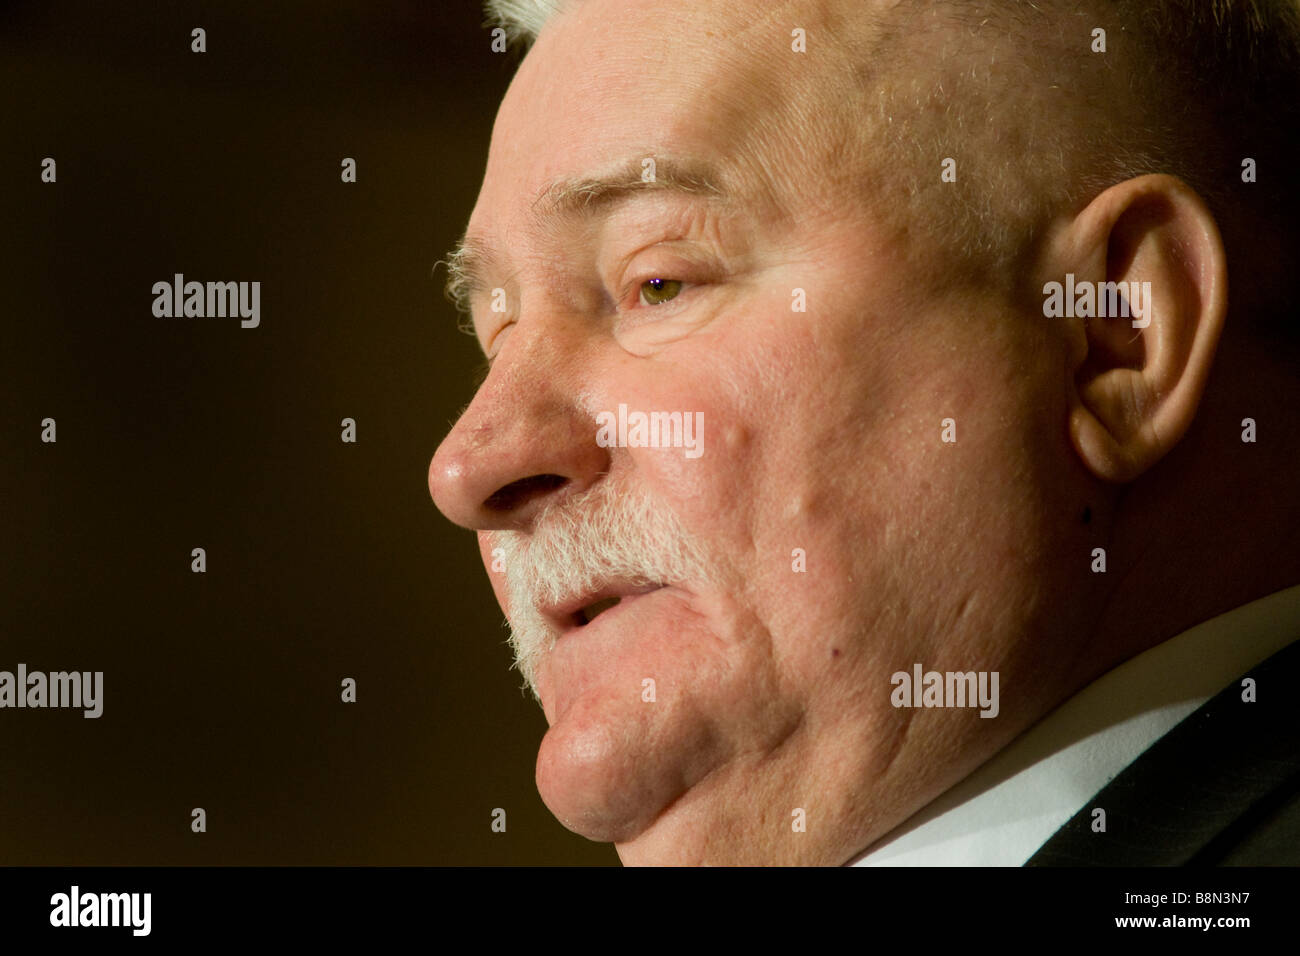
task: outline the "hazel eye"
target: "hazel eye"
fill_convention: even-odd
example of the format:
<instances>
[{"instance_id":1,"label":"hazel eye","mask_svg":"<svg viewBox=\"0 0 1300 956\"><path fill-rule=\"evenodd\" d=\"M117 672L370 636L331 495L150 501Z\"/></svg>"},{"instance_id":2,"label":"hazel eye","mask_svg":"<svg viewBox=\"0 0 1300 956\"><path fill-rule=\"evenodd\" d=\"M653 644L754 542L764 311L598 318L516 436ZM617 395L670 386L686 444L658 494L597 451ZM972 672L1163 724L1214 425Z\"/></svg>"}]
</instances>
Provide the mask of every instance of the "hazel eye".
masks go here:
<instances>
[{"instance_id":1,"label":"hazel eye","mask_svg":"<svg viewBox=\"0 0 1300 956\"><path fill-rule=\"evenodd\" d=\"M640 284L640 300L642 304L649 306L659 305L670 301L680 293L682 286L682 282L678 280L659 278L654 278Z\"/></svg>"}]
</instances>

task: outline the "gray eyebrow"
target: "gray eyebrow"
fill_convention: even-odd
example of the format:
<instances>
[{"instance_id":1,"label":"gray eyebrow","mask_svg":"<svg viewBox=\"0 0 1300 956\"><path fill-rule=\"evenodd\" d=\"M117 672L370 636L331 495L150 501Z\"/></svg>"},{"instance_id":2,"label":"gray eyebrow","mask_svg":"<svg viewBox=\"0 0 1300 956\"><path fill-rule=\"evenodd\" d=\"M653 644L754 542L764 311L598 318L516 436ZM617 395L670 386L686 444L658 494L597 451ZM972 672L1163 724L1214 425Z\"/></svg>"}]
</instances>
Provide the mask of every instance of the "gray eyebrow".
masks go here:
<instances>
[{"instance_id":1,"label":"gray eyebrow","mask_svg":"<svg viewBox=\"0 0 1300 956\"><path fill-rule=\"evenodd\" d=\"M611 174L601 176L562 179L554 182L541 192L533 204L534 215L545 225L577 216L595 215L609 205L634 194L657 191L665 191L720 200L729 196L717 171L711 165L697 161L662 158L656 160L653 180L643 180L641 159L632 160Z\"/></svg>"},{"instance_id":2,"label":"gray eyebrow","mask_svg":"<svg viewBox=\"0 0 1300 956\"><path fill-rule=\"evenodd\" d=\"M728 206L735 201L716 168L705 162L655 157L654 179L643 180L643 156L638 156L619 165L613 172L601 175L558 179L542 189L531 205L531 212L539 227L555 230L577 219L607 214L614 205L638 195L660 191L701 197ZM487 274L499 263L496 254L481 238L466 233L442 262L449 271L444 293L462 315L469 315L471 299L487 287Z\"/></svg>"},{"instance_id":3,"label":"gray eyebrow","mask_svg":"<svg viewBox=\"0 0 1300 956\"><path fill-rule=\"evenodd\" d=\"M461 238L443 260L438 263L446 266L448 275L443 292L462 316L469 316L471 299L486 286L486 274L496 263L495 255L474 237L466 235Z\"/></svg>"}]
</instances>

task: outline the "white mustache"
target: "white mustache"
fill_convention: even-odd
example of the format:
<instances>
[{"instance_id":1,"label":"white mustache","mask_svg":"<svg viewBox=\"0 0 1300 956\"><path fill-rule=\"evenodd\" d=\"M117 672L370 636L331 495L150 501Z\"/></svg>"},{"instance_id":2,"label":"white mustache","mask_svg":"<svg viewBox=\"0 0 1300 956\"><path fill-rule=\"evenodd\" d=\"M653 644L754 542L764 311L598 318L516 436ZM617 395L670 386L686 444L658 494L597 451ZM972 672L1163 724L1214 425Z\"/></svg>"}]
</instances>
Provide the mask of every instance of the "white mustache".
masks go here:
<instances>
[{"instance_id":1,"label":"white mustache","mask_svg":"<svg viewBox=\"0 0 1300 956\"><path fill-rule=\"evenodd\" d=\"M614 489L603 481L586 491L548 506L536 518L531 532L500 531L489 534L490 546L504 550L504 567L514 661L535 699L540 700L535 682L537 664L558 638L558 629L539 611L542 606L554 606L600 589L611 580L629 581L636 585L690 581L709 582L714 576L699 544L688 534L674 511L647 492Z\"/></svg>"}]
</instances>

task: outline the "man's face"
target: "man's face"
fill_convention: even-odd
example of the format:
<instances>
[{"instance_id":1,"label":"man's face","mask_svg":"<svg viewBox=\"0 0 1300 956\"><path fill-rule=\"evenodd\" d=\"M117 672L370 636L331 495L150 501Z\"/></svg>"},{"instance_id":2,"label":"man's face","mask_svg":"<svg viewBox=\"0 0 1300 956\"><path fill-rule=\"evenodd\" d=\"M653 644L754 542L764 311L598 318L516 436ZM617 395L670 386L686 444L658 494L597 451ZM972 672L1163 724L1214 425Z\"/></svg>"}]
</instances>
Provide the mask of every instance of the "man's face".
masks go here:
<instances>
[{"instance_id":1,"label":"man's face","mask_svg":"<svg viewBox=\"0 0 1300 956\"><path fill-rule=\"evenodd\" d=\"M540 746L536 778L542 798L565 825L593 839L617 842L624 862L843 862L1008 742L1058 687L1060 652L1046 641L1082 613L1063 593L1078 574L1059 566L1077 479L1057 464L1066 458L1061 357L1040 330L1007 316L1008 305L937 281L954 264L932 261L890 209L889 194L844 173L890 158L846 156L855 106L829 94L825 74L836 67L814 15L794 5L761 20L728 4L688 3L673 11L626 0L584 0L548 25L520 68L497 118L486 176L467 234L492 254L472 306L477 336L493 362L489 376L431 463L430 491L448 517L476 530L494 588L529 659L549 728ZM1000 670L1002 710L992 721L971 710L894 708L889 677L918 663L928 670ZM683 447L608 447L597 441L598 414L675 411L703 424L696 458ZM558 182L644 168L654 158L658 188L590 190L590 202L545 215ZM587 625L574 611L611 591L629 597ZM809 53L791 50L793 28L808 30ZM492 311L493 288L504 289L505 312ZM698 176L673 189L676 167ZM699 185L707 171L721 192Z\"/></svg>"}]
</instances>

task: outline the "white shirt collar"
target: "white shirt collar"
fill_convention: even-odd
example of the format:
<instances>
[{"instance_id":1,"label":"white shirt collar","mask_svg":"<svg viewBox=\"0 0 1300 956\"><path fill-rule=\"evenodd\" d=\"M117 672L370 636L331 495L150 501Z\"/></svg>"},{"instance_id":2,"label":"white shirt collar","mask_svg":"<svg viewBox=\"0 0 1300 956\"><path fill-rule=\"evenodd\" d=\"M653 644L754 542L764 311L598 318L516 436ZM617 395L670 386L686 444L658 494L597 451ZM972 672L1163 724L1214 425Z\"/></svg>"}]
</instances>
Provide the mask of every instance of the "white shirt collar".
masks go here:
<instances>
[{"instance_id":1,"label":"white shirt collar","mask_svg":"<svg viewBox=\"0 0 1300 956\"><path fill-rule=\"evenodd\" d=\"M1156 741L1232 681L1300 636L1300 588L1299 584L1220 615L1158 645L1111 670L1066 701L966 778L853 860L853 866L1021 866L1093 796Z\"/></svg>"}]
</instances>

